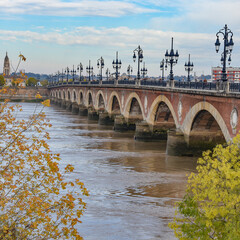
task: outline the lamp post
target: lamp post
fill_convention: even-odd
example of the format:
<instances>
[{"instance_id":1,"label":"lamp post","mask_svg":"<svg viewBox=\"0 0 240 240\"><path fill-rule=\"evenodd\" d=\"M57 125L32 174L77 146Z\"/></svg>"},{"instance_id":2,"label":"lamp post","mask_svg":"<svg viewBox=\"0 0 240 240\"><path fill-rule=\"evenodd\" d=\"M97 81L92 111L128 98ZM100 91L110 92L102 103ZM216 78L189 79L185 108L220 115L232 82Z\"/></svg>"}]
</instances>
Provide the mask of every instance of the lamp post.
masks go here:
<instances>
[{"instance_id":1,"label":"lamp post","mask_svg":"<svg viewBox=\"0 0 240 240\"><path fill-rule=\"evenodd\" d=\"M187 81L190 82L190 71L193 71L193 66L194 68L193 62L190 62L190 53L189 56L188 62L185 62L185 66L184 64L185 68L185 69L188 73L188 76Z\"/></svg>"},{"instance_id":2,"label":"lamp post","mask_svg":"<svg viewBox=\"0 0 240 240\"><path fill-rule=\"evenodd\" d=\"M58 86L60 82L59 78L60 80L60 71L57 71L57 82Z\"/></svg>"},{"instance_id":3,"label":"lamp post","mask_svg":"<svg viewBox=\"0 0 240 240\"><path fill-rule=\"evenodd\" d=\"M143 77L144 78L147 73L147 68L145 66L145 61L143 64L143 68L141 68L141 73Z\"/></svg>"},{"instance_id":4,"label":"lamp post","mask_svg":"<svg viewBox=\"0 0 240 240\"><path fill-rule=\"evenodd\" d=\"M110 73L110 71L107 67L106 71L107 81L108 81Z\"/></svg>"},{"instance_id":5,"label":"lamp post","mask_svg":"<svg viewBox=\"0 0 240 240\"><path fill-rule=\"evenodd\" d=\"M91 74L93 74L93 67L91 67L91 62L89 59L89 66L86 67L86 70L89 75L89 83L91 79Z\"/></svg>"},{"instance_id":6,"label":"lamp post","mask_svg":"<svg viewBox=\"0 0 240 240\"><path fill-rule=\"evenodd\" d=\"M232 40L233 35L232 31L227 27L227 24L225 24L224 28L220 30L216 33L216 37L217 37L215 44L216 52L218 53L220 46L219 35L221 34L223 35L224 45L223 52L221 55L221 62L223 66L222 69L222 74L221 81L223 82L224 88L223 90L226 90L227 75L226 70L226 61L228 56L228 62L230 66L231 59L231 55L234 43L233 42L233 38ZM230 36L230 40L229 38Z\"/></svg>"},{"instance_id":7,"label":"lamp post","mask_svg":"<svg viewBox=\"0 0 240 240\"><path fill-rule=\"evenodd\" d=\"M73 78L73 84L75 80L76 70L74 68L74 64L73 66L73 69L70 71Z\"/></svg>"},{"instance_id":8,"label":"lamp post","mask_svg":"<svg viewBox=\"0 0 240 240\"><path fill-rule=\"evenodd\" d=\"M177 49L175 53L174 54L173 43L173 37L171 43L171 49L169 54L167 49L165 55L165 60L167 65L170 65L170 83L171 87L174 87L174 79L173 70L173 66L177 64L179 56L178 51Z\"/></svg>"},{"instance_id":9,"label":"lamp post","mask_svg":"<svg viewBox=\"0 0 240 240\"><path fill-rule=\"evenodd\" d=\"M127 68L128 77L130 80L131 75L133 71L132 65L131 67L130 64Z\"/></svg>"},{"instance_id":10,"label":"lamp post","mask_svg":"<svg viewBox=\"0 0 240 240\"><path fill-rule=\"evenodd\" d=\"M121 63L122 65L121 60L118 59L118 52L116 52L116 60L114 61L113 59L112 66L113 64L113 69L117 70L116 71L115 73L116 77L116 82L115 82L116 84L118 80L119 70L120 68L121 70Z\"/></svg>"},{"instance_id":11,"label":"lamp post","mask_svg":"<svg viewBox=\"0 0 240 240\"><path fill-rule=\"evenodd\" d=\"M97 67L100 68L100 82L102 82L102 70L104 67L104 60L101 56L101 58L97 60Z\"/></svg>"},{"instance_id":12,"label":"lamp post","mask_svg":"<svg viewBox=\"0 0 240 240\"><path fill-rule=\"evenodd\" d=\"M62 81L61 81L63 85L64 73L62 68L62 74L61 75Z\"/></svg>"},{"instance_id":13,"label":"lamp post","mask_svg":"<svg viewBox=\"0 0 240 240\"><path fill-rule=\"evenodd\" d=\"M142 62L143 58L143 51L140 46L140 44L133 52L133 60L135 63L136 59L136 53L138 56L138 65L137 78L139 84L140 82L140 63Z\"/></svg>"},{"instance_id":14,"label":"lamp post","mask_svg":"<svg viewBox=\"0 0 240 240\"><path fill-rule=\"evenodd\" d=\"M80 83L81 81L81 74L83 70L83 66L82 63L80 63L77 68L77 69L79 72L80 77L79 78Z\"/></svg>"},{"instance_id":15,"label":"lamp post","mask_svg":"<svg viewBox=\"0 0 240 240\"><path fill-rule=\"evenodd\" d=\"M160 69L162 72L162 76L161 81L164 81L164 68L167 69L167 65L165 63L164 58L160 63Z\"/></svg>"},{"instance_id":16,"label":"lamp post","mask_svg":"<svg viewBox=\"0 0 240 240\"><path fill-rule=\"evenodd\" d=\"M68 83L68 76L70 71L68 67L67 67L65 71L65 72L67 76L67 85Z\"/></svg>"}]
</instances>

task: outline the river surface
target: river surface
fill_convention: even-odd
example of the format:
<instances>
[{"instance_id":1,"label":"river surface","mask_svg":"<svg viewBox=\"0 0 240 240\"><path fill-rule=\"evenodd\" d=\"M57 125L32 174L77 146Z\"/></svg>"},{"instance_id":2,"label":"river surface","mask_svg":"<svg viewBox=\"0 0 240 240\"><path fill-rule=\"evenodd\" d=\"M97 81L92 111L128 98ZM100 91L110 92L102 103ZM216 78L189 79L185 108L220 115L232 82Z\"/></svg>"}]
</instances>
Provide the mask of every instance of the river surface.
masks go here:
<instances>
[{"instance_id":1,"label":"river surface","mask_svg":"<svg viewBox=\"0 0 240 240\"><path fill-rule=\"evenodd\" d=\"M172 230L168 228L168 224L172 219L174 215L174 203L183 197L186 186L187 179L186 174L189 174L196 169L196 158L184 157L173 157L165 155L166 147L166 142L136 142L133 138L134 133L118 133L113 131L111 127L103 126L99 126L97 122L89 122L86 117L77 116L54 105L45 109L46 114L52 125L49 131L51 138L50 145L53 152L60 153L62 159L60 163L62 165L69 163L74 165L75 169L73 176L83 181L91 195L84 200L87 202L87 209L81 219L83 223L79 225L79 231L85 240L159 240L157 239L170 240L175 239ZM30 115L35 107L35 103L22 103L24 116Z\"/></svg>"}]
</instances>

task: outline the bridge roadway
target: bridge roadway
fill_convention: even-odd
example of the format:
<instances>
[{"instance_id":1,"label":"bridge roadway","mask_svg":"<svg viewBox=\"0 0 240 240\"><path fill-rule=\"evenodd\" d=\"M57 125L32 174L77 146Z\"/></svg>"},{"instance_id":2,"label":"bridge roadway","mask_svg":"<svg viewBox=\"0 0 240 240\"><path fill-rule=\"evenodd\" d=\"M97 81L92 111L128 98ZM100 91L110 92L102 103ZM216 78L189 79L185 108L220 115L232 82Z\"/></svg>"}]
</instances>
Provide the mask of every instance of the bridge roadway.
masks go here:
<instances>
[{"instance_id":1,"label":"bridge roadway","mask_svg":"<svg viewBox=\"0 0 240 240\"><path fill-rule=\"evenodd\" d=\"M105 83L93 82L90 83L86 82L79 83L57 84L49 86L51 99L55 103L71 111L76 114L85 115L91 120L98 120L100 124L112 124L115 131L120 131L135 130L135 140L152 141L167 140L167 152L171 155L199 155L202 150L211 148L218 143L230 142L240 129L240 125L238 120L240 108L240 96L238 87L232 88L232 92L225 93L221 91L217 91L214 85L206 87L201 83L202 89L196 83L194 89L189 85L185 85L189 88L183 88L175 83L175 87L169 87L168 85L146 84L137 85L133 84L118 84L110 81Z\"/></svg>"}]
</instances>

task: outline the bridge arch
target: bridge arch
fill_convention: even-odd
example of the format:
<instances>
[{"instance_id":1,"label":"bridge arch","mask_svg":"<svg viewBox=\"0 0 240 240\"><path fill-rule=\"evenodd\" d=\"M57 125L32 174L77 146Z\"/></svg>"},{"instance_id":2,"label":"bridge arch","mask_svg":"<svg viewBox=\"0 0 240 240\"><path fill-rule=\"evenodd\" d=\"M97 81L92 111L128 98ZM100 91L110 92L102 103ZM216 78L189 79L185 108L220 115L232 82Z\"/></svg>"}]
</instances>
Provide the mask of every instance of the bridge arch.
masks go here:
<instances>
[{"instance_id":1,"label":"bridge arch","mask_svg":"<svg viewBox=\"0 0 240 240\"><path fill-rule=\"evenodd\" d=\"M77 102L77 95L75 89L73 89L72 94L73 94L72 101L73 102Z\"/></svg>"},{"instance_id":2,"label":"bridge arch","mask_svg":"<svg viewBox=\"0 0 240 240\"><path fill-rule=\"evenodd\" d=\"M180 127L179 126L178 120L173 107L171 103L166 96L162 95L160 95L154 100L150 108L149 113L147 118L147 122L151 125L153 125L155 124L156 116L159 106L162 103L164 103L168 108L169 109L174 121L176 128Z\"/></svg>"},{"instance_id":3,"label":"bridge arch","mask_svg":"<svg viewBox=\"0 0 240 240\"><path fill-rule=\"evenodd\" d=\"M62 93L63 100L66 100L66 94L65 90L62 91L63 95Z\"/></svg>"},{"instance_id":4,"label":"bridge arch","mask_svg":"<svg viewBox=\"0 0 240 240\"><path fill-rule=\"evenodd\" d=\"M104 95L102 91L103 90L99 90L96 95L96 104L95 109L104 109L104 111L106 107L105 106L106 101L105 100Z\"/></svg>"},{"instance_id":5,"label":"bridge arch","mask_svg":"<svg viewBox=\"0 0 240 240\"><path fill-rule=\"evenodd\" d=\"M94 106L93 97L93 92L90 90L89 89L86 95L86 100L85 105L88 107L92 106L93 107Z\"/></svg>"},{"instance_id":6,"label":"bridge arch","mask_svg":"<svg viewBox=\"0 0 240 240\"><path fill-rule=\"evenodd\" d=\"M84 105L84 94L82 88L79 92L78 99L78 104L83 105Z\"/></svg>"},{"instance_id":7,"label":"bridge arch","mask_svg":"<svg viewBox=\"0 0 240 240\"><path fill-rule=\"evenodd\" d=\"M69 89L67 91L67 97L66 95L67 99L65 100L71 101L71 93Z\"/></svg>"},{"instance_id":8,"label":"bridge arch","mask_svg":"<svg viewBox=\"0 0 240 240\"><path fill-rule=\"evenodd\" d=\"M129 118L131 114L131 110L134 108L140 112L141 110L141 115L142 119L145 119L144 114L144 112L142 104L140 99L138 95L134 92L130 94L127 99L125 106L124 112L123 114L125 118ZM139 115L138 117L140 117Z\"/></svg>"},{"instance_id":9,"label":"bridge arch","mask_svg":"<svg viewBox=\"0 0 240 240\"><path fill-rule=\"evenodd\" d=\"M109 99L107 107L107 112L110 114L116 113L118 114L122 114L123 110L122 112L122 108L120 98L117 92L115 91L113 91L110 96ZM116 111L119 106L119 112L116 112ZM116 106L118 107L114 109L114 106Z\"/></svg>"},{"instance_id":10,"label":"bridge arch","mask_svg":"<svg viewBox=\"0 0 240 240\"><path fill-rule=\"evenodd\" d=\"M182 125L182 130L185 135L190 136L190 134L197 116L199 116L199 114L205 114L205 112L211 114L214 119L217 123L221 130L224 137L227 142L231 140L231 136L230 135L227 127L222 117L216 108L211 104L207 102L200 102L196 104L195 104L187 114L184 121Z\"/></svg>"}]
</instances>

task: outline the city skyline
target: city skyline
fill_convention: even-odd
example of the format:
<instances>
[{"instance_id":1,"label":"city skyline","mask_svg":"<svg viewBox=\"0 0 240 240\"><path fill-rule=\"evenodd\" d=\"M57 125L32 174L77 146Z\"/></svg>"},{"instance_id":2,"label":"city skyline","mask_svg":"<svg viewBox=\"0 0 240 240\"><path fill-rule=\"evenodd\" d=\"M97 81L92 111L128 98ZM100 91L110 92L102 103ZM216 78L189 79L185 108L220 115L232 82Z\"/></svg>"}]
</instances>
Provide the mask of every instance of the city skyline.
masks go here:
<instances>
[{"instance_id":1,"label":"city skyline","mask_svg":"<svg viewBox=\"0 0 240 240\"><path fill-rule=\"evenodd\" d=\"M226 24L234 33L234 44L231 66L239 66L238 60L240 53L238 43L240 30L239 25L240 21L237 10L240 5L239 1L233 0L227 2L213 0L207 1L203 0L196 2L185 0L170 1L166 0L160 1L151 0L141 1L106 1L102 0L94 1L54 0L50 1L42 0L38 1L34 0L0 0L1 23L0 28L2 33L0 38L1 44L0 56L2 66L4 57L7 50L12 66L16 65L18 55L20 51L28 60L20 66L28 72L46 73L50 74L67 67L77 66L81 61L84 66L84 73L90 59L94 67L94 73L98 75L97 60L102 56L105 61L105 69L110 68L113 73L112 62L117 50L122 63L121 73L126 72L129 63L133 68L133 74L136 74L137 66L132 60L133 51L139 44L143 50L144 60L150 76L161 76L159 65L164 56L166 49L170 50L171 44L171 37L174 37L174 49L179 51L179 62L174 68L174 75L186 75L184 65L188 58L188 54L191 54L191 60L194 64L194 72L198 75L211 73L211 67L219 66L223 43L220 48L220 53L216 54L214 45L216 38L215 33ZM169 74L169 68L165 74Z\"/></svg>"}]
</instances>

